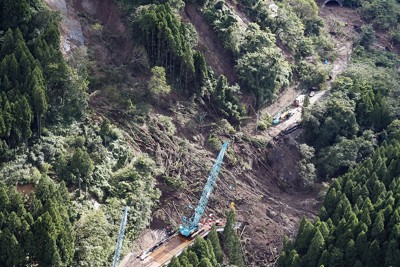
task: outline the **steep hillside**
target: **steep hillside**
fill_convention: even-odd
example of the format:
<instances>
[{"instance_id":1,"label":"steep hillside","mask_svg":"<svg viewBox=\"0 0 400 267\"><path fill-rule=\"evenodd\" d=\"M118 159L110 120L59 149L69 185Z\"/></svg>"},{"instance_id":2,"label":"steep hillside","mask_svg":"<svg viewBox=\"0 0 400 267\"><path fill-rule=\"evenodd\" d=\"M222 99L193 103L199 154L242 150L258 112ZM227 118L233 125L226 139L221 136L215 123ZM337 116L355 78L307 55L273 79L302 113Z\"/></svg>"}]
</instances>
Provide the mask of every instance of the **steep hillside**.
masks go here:
<instances>
[{"instance_id":1,"label":"steep hillside","mask_svg":"<svg viewBox=\"0 0 400 267\"><path fill-rule=\"evenodd\" d=\"M121 35L128 39L129 35L119 23L120 18L115 5L106 1L95 3L85 1L80 4L68 5L70 14L78 14L85 42L92 63L91 67L95 77L90 86L92 91L98 91L90 98L94 112L108 117L131 138L130 144L137 153L145 152L155 159L156 165L161 171L157 179L157 187L161 190L160 209L153 212L153 224L154 229L170 224L176 228L180 223L180 217L189 205L196 204L214 158L218 147L210 143L212 136L231 140L228 157L211 200L209 211L223 217L231 201L236 202L238 219L246 225L241 236L247 251L247 261L256 263L274 261L282 244L283 235L294 236L300 218L304 215L309 216L316 213L317 207L314 194L305 194L297 189L299 177L283 187L289 194L282 191L279 179L284 168L287 174L297 171L296 159L290 168L283 167L285 158L270 158L275 152L264 146L258 147L257 142L236 131L232 132L225 122L215 122L215 117L202 117L207 110L196 102L186 101L176 94L169 97L169 103L133 117L135 122L129 122L132 115L136 113L140 107L136 99L144 96L141 87L147 74L129 64L134 42L125 45ZM236 80L233 67L233 58L221 45L194 5L187 5L183 17L191 21L199 18L195 27L209 34L200 34L198 49L208 48L205 54L206 60L215 71L227 75L228 80ZM289 149L284 148L283 157L291 158L292 149L297 150L295 145ZM135 106L136 110L121 101L124 96ZM151 119L144 124L140 121L140 115ZM94 27L97 23L102 26L100 32ZM120 60L118 54L122 51L125 56ZM216 59L208 58L207 53ZM215 42L215 49L210 42ZM108 21L114 22L109 25Z\"/></svg>"},{"instance_id":2,"label":"steep hillside","mask_svg":"<svg viewBox=\"0 0 400 267\"><path fill-rule=\"evenodd\" d=\"M196 50L200 51L204 54L207 64L211 66L216 73L225 75L230 83L235 83L238 79L234 67L234 60L232 56L228 51L224 49L223 44L219 42L218 38L216 34L211 27L206 21L201 13L192 2L185 5L185 7L182 16L183 21L193 24L196 30L199 34L198 44Z\"/></svg>"},{"instance_id":3,"label":"steep hillside","mask_svg":"<svg viewBox=\"0 0 400 267\"><path fill-rule=\"evenodd\" d=\"M398 232L397 205L399 196L396 187L399 173L397 169L399 137L398 133L399 119L398 58L397 49L396 32L398 28L396 17L399 11L398 3L391 1L343 1L343 4L354 8L325 7L325 12L329 11L330 30L337 34L347 27L336 22L336 18L343 18L350 22L353 29L357 32L352 55L348 59L348 69L338 76L333 84L332 93L323 101L311 109L304 109L303 124L307 144L312 147L312 161L315 165L319 179L328 181L333 177L339 177L333 180L317 218L311 222L305 219L301 223L296 240L286 242L277 266L395 266L399 264L398 249ZM354 16L356 10L362 19ZM338 10L344 10L339 14L334 14ZM333 128L331 122L338 123Z\"/></svg>"},{"instance_id":4,"label":"steep hillside","mask_svg":"<svg viewBox=\"0 0 400 267\"><path fill-rule=\"evenodd\" d=\"M12 245L1 248L0 266L12 266L37 263L46 266L104 266L111 262L123 207L130 207L123 251L123 266L141 266L137 255L164 237L166 226L178 229L183 215L190 215L200 196L212 165L223 141L230 141L216 186L210 198L206 212L225 219L232 201L237 209L228 216L229 225L220 244L215 231L209 241L198 239L193 249L174 259L172 266L179 266L179 261L188 262L190 253L198 253L203 266L218 265L216 261L246 266L303 265L328 264L341 246L334 242L335 231L361 214L359 200L353 198L358 184L348 181L373 163L382 166L386 150L396 150L387 143L390 138L397 138L397 123L391 122L400 116L398 96L398 57L391 52L396 50L399 27L391 26L397 9L389 10L379 1L343 1L344 8L331 1L317 3L313 0L251 1L222 1L82 0L21 1L17 6L10 0L2 0L0 14L0 201L5 204L0 209L0 243ZM363 179L383 192L385 201L390 203L389 173L396 173L388 160L383 190L378 178ZM370 249L389 247L388 243L368 239ZM383 213L389 220L389 208L379 216L368 208L378 225ZM235 235L232 226L235 216L242 226ZM34 247L34 243L46 245L49 255ZM374 16L370 11L376 6L387 11ZM311 224L302 217L313 220L319 216L324 223ZM284 244L284 237L295 240L300 225L299 240ZM378 210L380 197L369 194ZM233 258L240 247L245 257ZM331 179L343 175L328 189ZM301 99L298 107L291 106L296 98ZM309 253L314 246L319 246L317 252ZM331 208L337 202L342 210ZM345 213L350 207L355 214ZM323 201L326 191L330 199ZM322 204L325 211L318 215ZM283 246L284 254L278 259Z\"/></svg>"}]
</instances>

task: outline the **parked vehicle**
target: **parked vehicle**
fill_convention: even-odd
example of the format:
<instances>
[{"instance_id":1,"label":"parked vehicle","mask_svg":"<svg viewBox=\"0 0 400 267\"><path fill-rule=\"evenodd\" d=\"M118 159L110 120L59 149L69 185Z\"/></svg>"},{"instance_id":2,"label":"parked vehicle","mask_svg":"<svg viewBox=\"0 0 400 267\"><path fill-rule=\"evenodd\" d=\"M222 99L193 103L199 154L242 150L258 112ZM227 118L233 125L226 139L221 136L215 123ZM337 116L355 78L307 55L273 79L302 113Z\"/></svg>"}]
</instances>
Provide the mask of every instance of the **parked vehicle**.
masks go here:
<instances>
[{"instance_id":1,"label":"parked vehicle","mask_svg":"<svg viewBox=\"0 0 400 267\"><path fill-rule=\"evenodd\" d=\"M301 106L304 102L305 96L306 95L299 95L299 97L298 95L294 101L293 105L297 107Z\"/></svg>"},{"instance_id":2,"label":"parked vehicle","mask_svg":"<svg viewBox=\"0 0 400 267\"><path fill-rule=\"evenodd\" d=\"M281 113L278 113L273 119L272 124L275 125L279 123L280 121Z\"/></svg>"},{"instance_id":3,"label":"parked vehicle","mask_svg":"<svg viewBox=\"0 0 400 267\"><path fill-rule=\"evenodd\" d=\"M293 112L289 111L287 111L283 113L280 117L281 120L285 120L290 118L293 114Z\"/></svg>"}]
</instances>

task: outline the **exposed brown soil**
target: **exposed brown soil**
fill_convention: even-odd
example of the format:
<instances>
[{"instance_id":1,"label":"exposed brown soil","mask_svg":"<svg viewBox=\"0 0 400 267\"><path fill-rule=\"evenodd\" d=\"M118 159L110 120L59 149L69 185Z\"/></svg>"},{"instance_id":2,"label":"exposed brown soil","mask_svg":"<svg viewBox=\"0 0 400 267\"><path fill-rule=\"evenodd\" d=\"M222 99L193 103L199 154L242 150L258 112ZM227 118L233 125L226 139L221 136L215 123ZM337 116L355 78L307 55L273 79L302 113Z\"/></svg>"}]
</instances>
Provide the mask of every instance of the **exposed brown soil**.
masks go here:
<instances>
[{"instance_id":1,"label":"exposed brown soil","mask_svg":"<svg viewBox=\"0 0 400 267\"><path fill-rule=\"evenodd\" d=\"M271 148L263 146L259 147L236 136L229 146L231 155L225 159L217 185L211 197L206 213L212 213L224 217L232 201L236 204L238 219L245 226L240 230L245 249L248 253L248 266L265 266L274 262L281 248L284 235L294 238L300 220L303 216L314 217L319 207L315 193L308 193L300 190L297 163L299 158L297 132L284 139L277 145ZM156 154L170 153L164 156L170 159L178 158L181 179L187 183L185 187L179 190L172 189L160 179L158 186L163 193L160 200L161 208L155 211L153 215L160 227L160 221L164 221L164 226L170 224L175 227L179 226L182 214L188 211L187 207L196 205L217 152L210 153L204 150L204 141L196 137L191 143L189 153L182 158L179 151L173 152L174 145L168 139L169 147L158 147ZM234 158L240 161L235 163ZM165 161L160 158L158 162Z\"/></svg>"},{"instance_id":2,"label":"exposed brown soil","mask_svg":"<svg viewBox=\"0 0 400 267\"><path fill-rule=\"evenodd\" d=\"M28 184L22 184L24 185L17 184L16 186L16 190L21 193L25 195L29 195L30 193L35 191L35 187L34 184L30 183Z\"/></svg>"},{"instance_id":3,"label":"exposed brown soil","mask_svg":"<svg viewBox=\"0 0 400 267\"><path fill-rule=\"evenodd\" d=\"M300 219L304 216L311 218L315 216L319 208L317 197L315 192L307 193L301 189L297 163L300 158L298 150L298 138L299 132L295 132L284 139L279 143L261 151L253 159L253 171L258 170L252 176L248 175L243 180L243 188L238 190L240 196L243 193L245 201L239 203L238 214L242 222L248 224L244 231L243 235L248 258L250 260L249 265L260 266L266 266L273 265L282 247L283 238L285 235L292 239L296 234Z\"/></svg>"},{"instance_id":4,"label":"exposed brown soil","mask_svg":"<svg viewBox=\"0 0 400 267\"><path fill-rule=\"evenodd\" d=\"M316 192L308 193L300 190L297 163L299 159L298 144L299 132L295 132L283 139L277 144L271 147L254 142L255 137L250 130L244 138L222 133L218 136L222 139L232 138L217 185L211 197L207 213L213 213L224 217L231 202L235 202L238 220L244 224L240 231L247 257L247 266L273 266L282 246L284 234L292 238L296 235L300 219L304 216L312 218L318 213L319 205ZM206 145L209 132L212 127L208 128L196 121L200 112L198 106L194 113L186 112L184 108L172 112L165 112L155 109L152 119L156 118L161 113L171 117L177 128L186 130L178 130L175 137L165 137L162 128L149 130L147 125L142 126L122 120L121 111L109 105L109 101L106 95L99 95L92 104L99 113L108 112L115 123L125 131L133 150L147 153L153 157L159 166L165 167L165 174L182 180L187 185L180 189L172 189L158 176L158 186L162 191L159 208L154 212L154 228L160 228L168 224L178 226L183 213L188 210L188 205L196 205L217 152L210 152ZM85 44L93 53L92 57L99 67L108 64L112 67L124 65L129 58L131 47L129 39L116 6L111 0L96 1L92 0L78 1L70 0L78 12L90 14L81 18ZM199 34L199 41L197 49L204 53L207 63L219 74L224 74L231 83L237 81L232 56L225 50L211 27L207 24L202 15L193 4L187 4L182 15L182 20L193 23ZM294 89L283 91L277 105L268 108L270 112L284 109L296 96ZM107 39L102 39L104 35L97 35L92 26L97 20L104 26ZM336 70L338 74L346 67L343 49L339 53L340 63ZM173 99L173 104L169 105L170 110L177 106L177 101ZM255 129L255 116L252 124L250 128ZM350 41L346 40L341 45L348 45ZM247 23L243 13L242 22ZM190 140L183 146L183 140Z\"/></svg>"},{"instance_id":5,"label":"exposed brown soil","mask_svg":"<svg viewBox=\"0 0 400 267\"><path fill-rule=\"evenodd\" d=\"M316 192L307 193L301 190L297 168L297 162L299 158L298 145L299 131L291 135L275 146L258 148L250 143L238 140L230 142L230 147L232 155L245 163L235 163L228 156L225 160L215 189L211 196L209 204L206 212L215 214L220 217L224 217L232 201L235 203L238 221L242 223L242 227L239 231L247 257L247 266L270 266L274 264L281 249L284 236L294 238L301 218L304 216L312 218L318 213L319 205ZM206 152L196 141L190 145L190 157L180 158L180 164L184 165L180 178L188 184L183 188L178 190L171 189L160 179L158 185L162 192L159 209L154 212L153 219L157 222L152 226L164 227L169 224L175 227L179 226L182 215L190 215L189 205L195 207L207 178L208 172L217 154ZM157 156L169 151L168 158L174 158L174 152L170 149L174 146L169 139L171 145L156 152ZM128 267L130 261L142 252L138 246L125 262ZM159 161L163 161L160 157Z\"/></svg>"},{"instance_id":6,"label":"exposed brown soil","mask_svg":"<svg viewBox=\"0 0 400 267\"><path fill-rule=\"evenodd\" d=\"M196 49L204 54L207 64L211 66L214 71L218 74L222 74L226 76L229 82L232 84L238 81L238 79L234 69L235 63L231 54L225 49L210 25L205 21L204 17L194 4L188 2L185 6L184 11L181 15L184 22L189 22L194 25L195 28L199 35L198 45L197 45Z\"/></svg>"},{"instance_id":7,"label":"exposed brown soil","mask_svg":"<svg viewBox=\"0 0 400 267\"><path fill-rule=\"evenodd\" d=\"M73 3L74 8L79 12L85 12L91 15L97 19L115 35L122 34L126 34L126 30L124 25L121 19L121 15L118 8L112 0L99 0L95 1L91 0L84 0L78 1L74 0Z\"/></svg>"},{"instance_id":8,"label":"exposed brown soil","mask_svg":"<svg viewBox=\"0 0 400 267\"><path fill-rule=\"evenodd\" d=\"M230 9L234 11L234 12L238 17L239 21L238 21L242 26L246 26L251 22L247 15L243 12L241 7L240 4L231 0L229 0L224 3L230 8Z\"/></svg>"},{"instance_id":9,"label":"exposed brown soil","mask_svg":"<svg viewBox=\"0 0 400 267\"><path fill-rule=\"evenodd\" d=\"M129 34L121 18L121 15L115 3L111 0L101 0L97 1L93 0L81 0L83 1L70 0L72 6L78 14L86 14L81 17L81 22L83 33L85 40L85 45L89 48L93 58L95 58L97 62L104 65L109 64L119 65L128 64L133 49ZM94 26L98 22L103 28L97 31Z\"/></svg>"}]
</instances>

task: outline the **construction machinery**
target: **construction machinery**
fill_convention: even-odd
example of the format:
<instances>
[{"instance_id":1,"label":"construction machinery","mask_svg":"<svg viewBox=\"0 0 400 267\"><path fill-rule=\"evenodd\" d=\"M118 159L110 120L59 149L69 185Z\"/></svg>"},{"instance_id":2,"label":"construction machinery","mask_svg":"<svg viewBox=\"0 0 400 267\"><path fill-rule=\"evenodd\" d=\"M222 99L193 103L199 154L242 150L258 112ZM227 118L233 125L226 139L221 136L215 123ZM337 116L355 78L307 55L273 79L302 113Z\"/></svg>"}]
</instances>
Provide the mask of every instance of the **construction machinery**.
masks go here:
<instances>
[{"instance_id":1,"label":"construction machinery","mask_svg":"<svg viewBox=\"0 0 400 267\"><path fill-rule=\"evenodd\" d=\"M293 114L294 113L290 111L286 111L282 113L279 113L274 117L272 122L274 125L278 124L282 121L286 120L292 116Z\"/></svg>"},{"instance_id":2,"label":"construction machinery","mask_svg":"<svg viewBox=\"0 0 400 267\"><path fill-rule=\"evenodd\" d=\"M178 256L186 248L194 242L194 237L199 236L203 237L207 236L210 231L213 224L217 224L217 231L223 231L224 225L226 223L219 220L215 220L211 214L202 224L200 222L207 206L209 198L215 185L223 160L226 150L228 146L228 142L224 142L218 156L216 161L213 166L203 190L200 200L191 217L182 217L182 224L180 227L178 232L157 243L157 244L147 250L143 251L139 258L141 262L140 266L153 267L163 266L171 260L173 256Z\"/></svg>"},{"instance_id":3,"label":"construction machinery","mask_svg":"<svg viewBox=\"0 0 400 267\"><path fill-rule=\"evenodd\" d=\"M294 106L297 107L302 106L304 102L305 98L305 95L300 95L298 96L297 96L293 103Z\"/></svg>"},{"instance_id":4,"label":"construction machinery","mask_svg":"<svg viewBox=\"0 0 400 267\"><path fill-rule=\"evenodd\" d=\"M273 119L272 123L275 125L279 123L280 121L280 119L281 113L278 113Z\"/></svg>"},{"instance_id":5,"label":"construction machinery","mask_svg":"<svg viewBox=\"0 0 400 267\"><path fill-rule=\"evenodd\" d=\"M200 220L203 215L208 202L208 200L213 189L221 167L225 152L228 146L228 142L224 142L220 151L217 159L211 171L199 202L193 214L189 219L183 215L182 220L182 224L180 227L179 231L182 235L187 237L197 230Z\"/></svg>"},{"instance_id":6,"label":"construction machinery","mask_svg":"<svg viewBox=\"0 0 400 267\"><path fill-rule=\"evenodd\" d=\"M117 243L113 260L113 267L118 267L119 260L120 256L120 252L122 245L124 237L126 225L127 223L127 216L129 208L127 205L124 209L123 217L121 222L118 236Z\"/></svg>"}]
</instances>

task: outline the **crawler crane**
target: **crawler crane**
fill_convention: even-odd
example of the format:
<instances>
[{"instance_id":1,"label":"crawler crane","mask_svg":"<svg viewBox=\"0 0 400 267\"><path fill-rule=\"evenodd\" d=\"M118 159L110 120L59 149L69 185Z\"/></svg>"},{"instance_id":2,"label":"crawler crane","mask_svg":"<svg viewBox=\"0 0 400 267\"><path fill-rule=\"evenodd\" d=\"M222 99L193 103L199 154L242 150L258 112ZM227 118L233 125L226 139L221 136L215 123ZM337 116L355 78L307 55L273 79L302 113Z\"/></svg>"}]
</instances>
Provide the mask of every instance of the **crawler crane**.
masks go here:
<instances>
[{"instance_id":1,"label":"crawler crane","mask_svg":"<svg viewBox=\"0 0 400 267\"><path fill-rule=\"evenodd\" d=\"M216 161L213 166L203 190L200 200L191 217L182 217L182 224L179 229L179 233L172 234L171 236L161 241L151 248L145 251L138 257L141 261L141 266L152 267L156 267L165 265L171 260L173 256L178 256L186 248L192 244L194 240L194 236L206 236L211 229L211 225L198 226L207 206L209 198L215 185L223 160L225 152L228 146L228 142L224 142L218 156ZM222 231L224 227L217 227L217 231Z\"/></svg>"},{"instance_id":2,"label":"crawler crane","mask_svg":"<svg viewBox=\"0 0 400 267\"><path fill-rule=\"evenodd\" d=\"M226 142L223 144L217 159L211 171L199 202L193 214L189 219L185 217L182 218L182 224L179 231L183 236L189 236L198 229L198 226L201 218L204 213L205 209L207 206L208 200L215 185L222 163L224 155L228 145L228 142Z\"/></svg>"},{"instance_id":3,"label":"crawler crane","mask_svg":"<svg viewBox=\"0 0 400 267\"><path fill-rule=\"evenodd\" d=\"M120 226L120 228L118 236L117 243L114 256L113 261L112 267L118 267L118 266L122 244L124 238L125 230L127 222L127 217L129 208L127 205L124 209L123 217Z\"/></svg>"}]
</instances>

